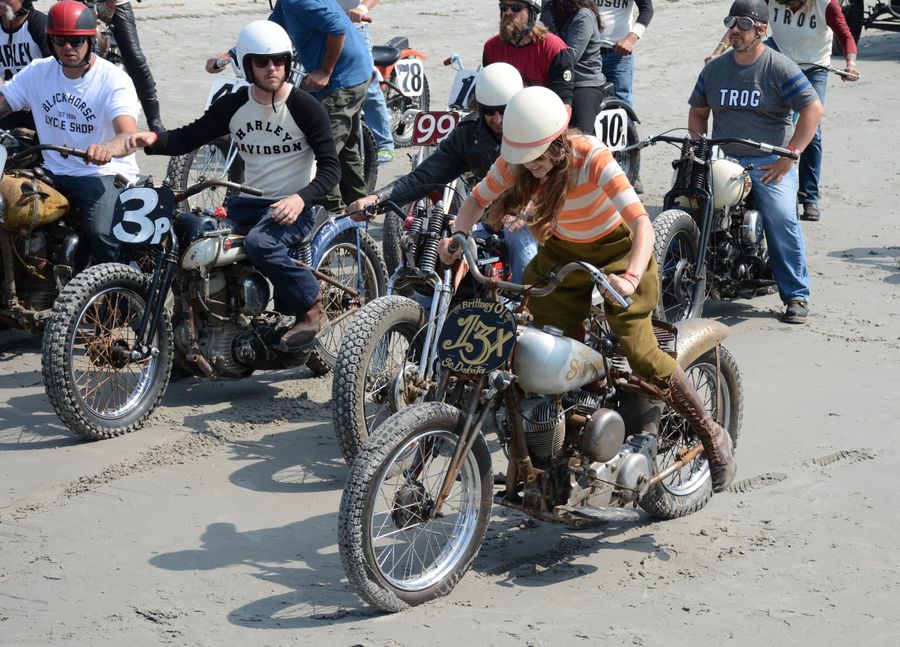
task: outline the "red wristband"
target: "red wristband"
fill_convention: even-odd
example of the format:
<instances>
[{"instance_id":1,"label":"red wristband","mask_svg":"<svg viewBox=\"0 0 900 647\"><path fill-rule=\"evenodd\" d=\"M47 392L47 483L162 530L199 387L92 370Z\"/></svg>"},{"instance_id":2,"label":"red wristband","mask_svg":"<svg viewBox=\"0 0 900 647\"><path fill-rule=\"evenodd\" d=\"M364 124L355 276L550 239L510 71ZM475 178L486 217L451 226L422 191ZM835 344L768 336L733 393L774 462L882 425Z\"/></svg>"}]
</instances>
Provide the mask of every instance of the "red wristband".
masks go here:
<instances>
[{"instance_id":1,"label":"red wristband","mask_svg":"<svg viewBox=\"0 0 900 647\"><path fill-rule=\"evenodd\" d=\"M797 148L796 147L789 144L785 146L785 148L793 153L794 153L794 159L798 161L801 155L801 151Z\"/></svg>"}]
</instances>

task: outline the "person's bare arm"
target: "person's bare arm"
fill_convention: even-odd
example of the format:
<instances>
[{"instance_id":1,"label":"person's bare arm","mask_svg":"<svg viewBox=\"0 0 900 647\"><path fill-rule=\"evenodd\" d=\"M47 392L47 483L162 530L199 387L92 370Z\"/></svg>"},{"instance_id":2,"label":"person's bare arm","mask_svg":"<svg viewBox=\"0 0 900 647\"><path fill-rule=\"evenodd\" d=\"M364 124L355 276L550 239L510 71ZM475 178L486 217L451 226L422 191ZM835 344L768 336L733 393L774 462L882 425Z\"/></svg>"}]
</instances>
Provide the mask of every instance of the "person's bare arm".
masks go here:
<instances>
[{"instance_id":1,"label":"person's bare arm","mask_svg":"<svg viewBox=\"0 0 900 647\"><path fill-rule=\"evenodd\" d=\"M2 93L0 93L0 119L5 117L14 112Z\"/></svg>"},{"instance_id":2,"label":"person's bare arm","mask_svg":"<svg viewBox=\"0 0 900 647\"><path fill-rule=\"evenodd\" d=\"M320 68L312 72L306 77L305 84L313 90L319 90L327 86L330 81L330 77L336 65L344 46L345 38L344 34L338 35L332 35L330 34L326 36L326 42L325 51L322 64Z\"/></svg>"},{"instance_id":3,"label":"person's bare arm","mask_svg":"<svg viewBox=\"0 0 900 647\"><path fill-rule=\"evenodd\" d=\"M825 111L820 101L816 99L800 111L793 135L788 143L787 147L802 153L812 140L822 116ZM768 171L760 178L765 183L779 184L783 176L789 171L796 159L779 157L775 162L765 165L760 165L758 168Z\"/></svg>"},{"instance_id":4,"label":"person's bare arm","mask_svg":"<svg viewBox=\"0 0 900 647\"><path fill-rule=\"evenodd\" d=\"M688 127L691 137L698 137L707 133L709 118L712 110L708 107L701 107L691 106L689 112Z\"/></svg>"},{"instance_id":5,"label":"person's bare arm","mask_svg":"<svg viewBox=\"0 0 900 647\"><path fill-rule=\"evenodd\" d=\"M87 149L87 155L84 162L100 165L108 163L114 157L124 157L135 151L129 147L128 140L137 130L137 123L134 117L123 115L113 118L113 124L116 135L110 140L97 144L91 144Z\"/></svg>"}]
</instances>

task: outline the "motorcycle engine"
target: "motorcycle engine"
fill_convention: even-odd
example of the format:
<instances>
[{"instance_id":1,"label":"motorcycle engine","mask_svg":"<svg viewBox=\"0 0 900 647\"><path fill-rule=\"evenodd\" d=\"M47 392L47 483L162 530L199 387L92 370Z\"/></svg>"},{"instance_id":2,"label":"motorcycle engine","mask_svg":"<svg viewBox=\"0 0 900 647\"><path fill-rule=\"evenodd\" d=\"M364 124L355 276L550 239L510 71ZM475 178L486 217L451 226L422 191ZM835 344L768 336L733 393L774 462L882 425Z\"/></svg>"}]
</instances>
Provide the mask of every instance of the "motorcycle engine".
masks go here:
<instances>
[{"instance_id":1,"label":"motorcycle engine","mask_svg":"<svg viewBox=\"0 0 900 647\"><path fill-rule=\"evenodd\" d=\"M561 453L565 437L565 420L559 400L555 398L534 398L521 401L519 410L519 414L522 419L529 453L536 463L545 464Z\"/></svg>"}]
</instances>

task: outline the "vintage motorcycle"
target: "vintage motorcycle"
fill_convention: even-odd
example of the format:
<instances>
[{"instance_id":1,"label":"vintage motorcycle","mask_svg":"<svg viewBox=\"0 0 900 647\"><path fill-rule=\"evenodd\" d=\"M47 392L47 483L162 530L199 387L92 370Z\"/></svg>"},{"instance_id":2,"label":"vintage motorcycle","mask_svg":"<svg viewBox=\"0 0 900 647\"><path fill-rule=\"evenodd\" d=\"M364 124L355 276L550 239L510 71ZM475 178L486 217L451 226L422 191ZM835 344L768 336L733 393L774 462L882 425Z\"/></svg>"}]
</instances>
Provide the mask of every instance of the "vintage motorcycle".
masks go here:
<instances>
[{"instance_id":1,"label":"vintage motorcycle","mask_svg":"<svg viewBox=\"0 0 900 647\"><path fill-rule=\"evenodd\" d=\"M580 261L559 265L543 286L522 286L480 276L473 251L462 235L456 235L477 281L523 300L515 311L493 298L462 299L448 314L437 345L440 370L434 377L432 401L415 404L389 417L368 439L350 469L339 512L339 551L350 585L365 601L383 611L399 611L449 593L470 566L480 548L489 519L495 479L483 429L490 424L508 458L505 479L501 475L493 501L544 521L578 525L619 516L615 508L637 504L657 518L674 519L700 510L711 497L709 468L691 428L666 402L667 395L632 372L597 307L590 316L585 343L566 338L552 325L541 331L527 325L526 298L550 293L569 272L585 272L623 307L630 302L612 290L602 270ZM720 344L730 329L714 321L697 319L654 328L661 347L676 358L696 387L708 410L738 440L744 404L740 376L734 357Z\"/></svg>"},{"instance_id":2,"label":"vintage motorcycle","mask_svg":"<svg viewBox=\"0 0 900 647\"><path fill-rule=\"evenodd\" d=\"M437 256L438 241L451 233L451 215L444 213L443 205L452 200L451 188L445 187L444 198L429 208L417 207L410 228L402 234L403 262L388 280L386 295L369 302L359 313L345 336L335 365L333 383L333 412L336 437L343 456L349 465L374 429L396 411L424 398L429 384L436 375L437 343L448 312L454 299L471 293L474 286L465 280L465 268L442 268ZM475 230L472 237L477 243L476 258L480 272L492 279L507 280L511 274L502 237L485 230ZM402 215L403 211L394 203L387 201L379 205Z\"/></svg>"},{"instance_id":3,"label":"vintage motorcycle","mask_svg":"<svg viewBox=\"0 0 900 647\"><path fill-rule=\"evenodd\" d=\"M96 265L76 276L59 295L44 334L42 361L43 379L50 401L61 420L77 435L94 440L116 436L140 428L162 399L174 360L182 370L212 379L246 377L254 371L307 366L318 376L333 368L340 340L360 306L385 291L385 272L377 247L363 226L347 218L337 218L315 206L315 224L305 239L289 251L297 264L307 268L319 279L324 306L332 325L308 351L295 353L278 350L281 337L295 319L269 308L271 288L265 277L248 262L241 235L232 234L230 225L201 211L177 213L176 204L216 183L250 195L261 195L258 190L219 180L208 180L175 195L167 186L130 188L122 192L116 206L112 233L124 247L156 255L152 277L128 265L113 263ZM165 301L172 290L171 312Z\"/></svg>"},{"instance_id":4,"label":"vintage motorcycle","mask_svg":"<svg viewBox=\"0 0 900 647\"><path fill-rule=\"evenodd\" d=\"M716 157L716 145L737 144L785 157L796 157L795 153L787 149L745 139L731 138L709 139L658 135L637 144L640 148L662 142L680 145L680 158L674 161L675 175L673 186L664 197L664 210L653 219L655 238L654 255L658 263L661 286L660 302L654 314L656 318L670 323L701 316L705 300L744 298L770 293L775 290L760 213L755 208L749 169L726 157Z\"/></svg>"},{"instance_id":5,"label":"vintage motorcycle","mask_svg":"<svg viewBox=\"0 0 900 647\"><path fill-rule=\"evenodd\" d=\"M430 109L430 90L426 75L424 61L428 58L423 53L410 47L408 38L404 36L397 36L388 41L385 45L373 45L372 50L373 62L378 74L380 84L391 120L391 128L395 147L411 146L412 124L416 112Z\"/></svg>"},{"instance_id":6,"label":"vintage motorcycle","mask_svg":"<svg viewBox=\"0 0 900 647\"><path fill-rule=\"evenodd\" d=\"M88 247L81 237L76 218L68 218L71 210L68 200L52 186L40 167L42 151L54 151L62 155L84 157L86 151L53 145L28 145L33 139L18 139L10 132L0 131L0 169L4 169L0 183L0 254L2 285L0 297L0 324L13 327L37 334L42 331L58 293L89 261Z\"/></svg>"}]
</instances>

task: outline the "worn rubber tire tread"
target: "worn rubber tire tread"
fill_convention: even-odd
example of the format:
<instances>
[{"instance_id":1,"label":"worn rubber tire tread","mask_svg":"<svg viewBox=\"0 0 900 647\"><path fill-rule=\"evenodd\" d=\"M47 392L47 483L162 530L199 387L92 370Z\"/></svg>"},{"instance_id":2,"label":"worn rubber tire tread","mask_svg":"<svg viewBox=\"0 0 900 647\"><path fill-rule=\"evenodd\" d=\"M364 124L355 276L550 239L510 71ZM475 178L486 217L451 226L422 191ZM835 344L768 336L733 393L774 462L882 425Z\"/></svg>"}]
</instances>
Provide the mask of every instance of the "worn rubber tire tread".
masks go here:
<instances>
[{"instance_id":1,"label":"worn rubber tire tread","mask_svg":"<svg viewBox=\"0 0 900 647\"><path fill-rule=\"evenodd\" d=\"M418 433L427 427L459 430L463 420L463 413L449 404L436 402L415 404L397 413L384 422L365 444L353 464L342 495L338 524L340 556L350 585L363 600L382 611L398 612L448 594L471 565L481 547L490 516L493 486L490 453L482 435L478 437L472 449L477 461L482 485L481 506L472 540L457 565L443 580L429 588L415 593L393 590L389 584L380 582L377 575L368 565L363 531L369 494L373 491L373 483L380 475L384 461L410 436Z\"/></svg>"},{"instance_id":2,"label":"worn rubber tire tread","mask_svg":"<svg viewBox=\"0 0 900 647\"><path fill-rule=\"evenodd\" d=\"M653 318L673 324L677 322L666 320L662 299L662 285L665 254L675 235L682 231L688 231L692 237L696 253L699 254L699 231L693 218L687 213L678 209L670 209L659 214L653 219L652 224L655 236L653 255L657 262L660 285L660 298L653 312ZM694 258L695 267L698 259Z\"/></svg>"},{"instance_id":3,"label":"worn rubber tire tread","mask_svg":"<svg viewBox=\"0 0 900 647\"><path fill-rule=\"evenodd\" d=\"M75 318L88 299L100 290L117 285L127 287L144 296L149 288L150 278L129 266L116 263L106 263L93 266L78 274L62 290L56 301L44 332L42 343L42 375L47 395L57 415L72 432L85 439L100 440L119 436L139 429L156 408L164 395L171 373L174 352L173 343L174 337L169 312L164 308L159 324L158 336L161 341L158 358L161 377L154 376L153 380L160 380L154 388L155 392L142 403L142 414L125 425L117 427L101 426L83 414L69 381L71 362L68 341Z\"/></svg>"},{"instance_id":4,"label":"worn rubber tire tread","mask_svg":"<svg viewBox=\"0 0 900 647\"><path fill-rule=\"evenodd\" d=\"M376 275L377 294L372 296L372 300L385 293L387 282L387 272L384 261L379 251L377 243L367 234L361 233L361 241L364 257L368 259ZM306 361L306 365L316 378L326 375L333 370L337 356L333 359L326 353L315 347L310 354ZM331 249L335 246L348 243L355 245L355 230L351 229L340 234L328 245L322 256L323 261ZM344 343L343 338L339 343L339 352Z\"/></svg>"},{"instance_id":5,"label":"worn rubber tire tread","mask_svg":"<svg viewBox=\"0 0 900 647\"><path fill-rule=\"evenodd\" d=\"M396 214L391 211L386 211L382 231L382 251L388 275L392 275L403 263L403 256L400 243L403 233L404 221ZM408 207L408 205L404 205L404 212Z\"/></svg>"},{"instance_id":6,"label":"worn rubber tire tread","mask_svg":"<svg viewBox=\"0 0 900 647\"><path fill-rule=\"evenodd\" d=\"M698 511L705 506L712 496L711 481L708 474L702 486L688 495L681 497L674 496L659 484L650 489L640 502L642 508L655 517L666 520L683 517ZM720 362L722 378L728 386L730 398L730 419L727 423L727 429L736 450L743 418L743 394L741 377L737 364L733 356L724 346L720 346ZM716 358L714 348L696 360L691 366L699 364L711 364L715 366Z\"/></svg>"},{"instance_id":7,"label":"worn rubber tire tread","mask_svg":"<svg viewBox=\"0 0 900 647\"><path fill-rule=\"evenodd\" d=\"M414 301L403 296L391 295L382 297L370 302L356 315L353 326L344 336L335 366L332 394L334 427L338 445L345 461L350 465L370 435L365 419L364 396L366 375L373 351L380 340L391 328L407 323L417 330L424 326L427 315L422 307Z\"/></svg>"}]
</instances>

